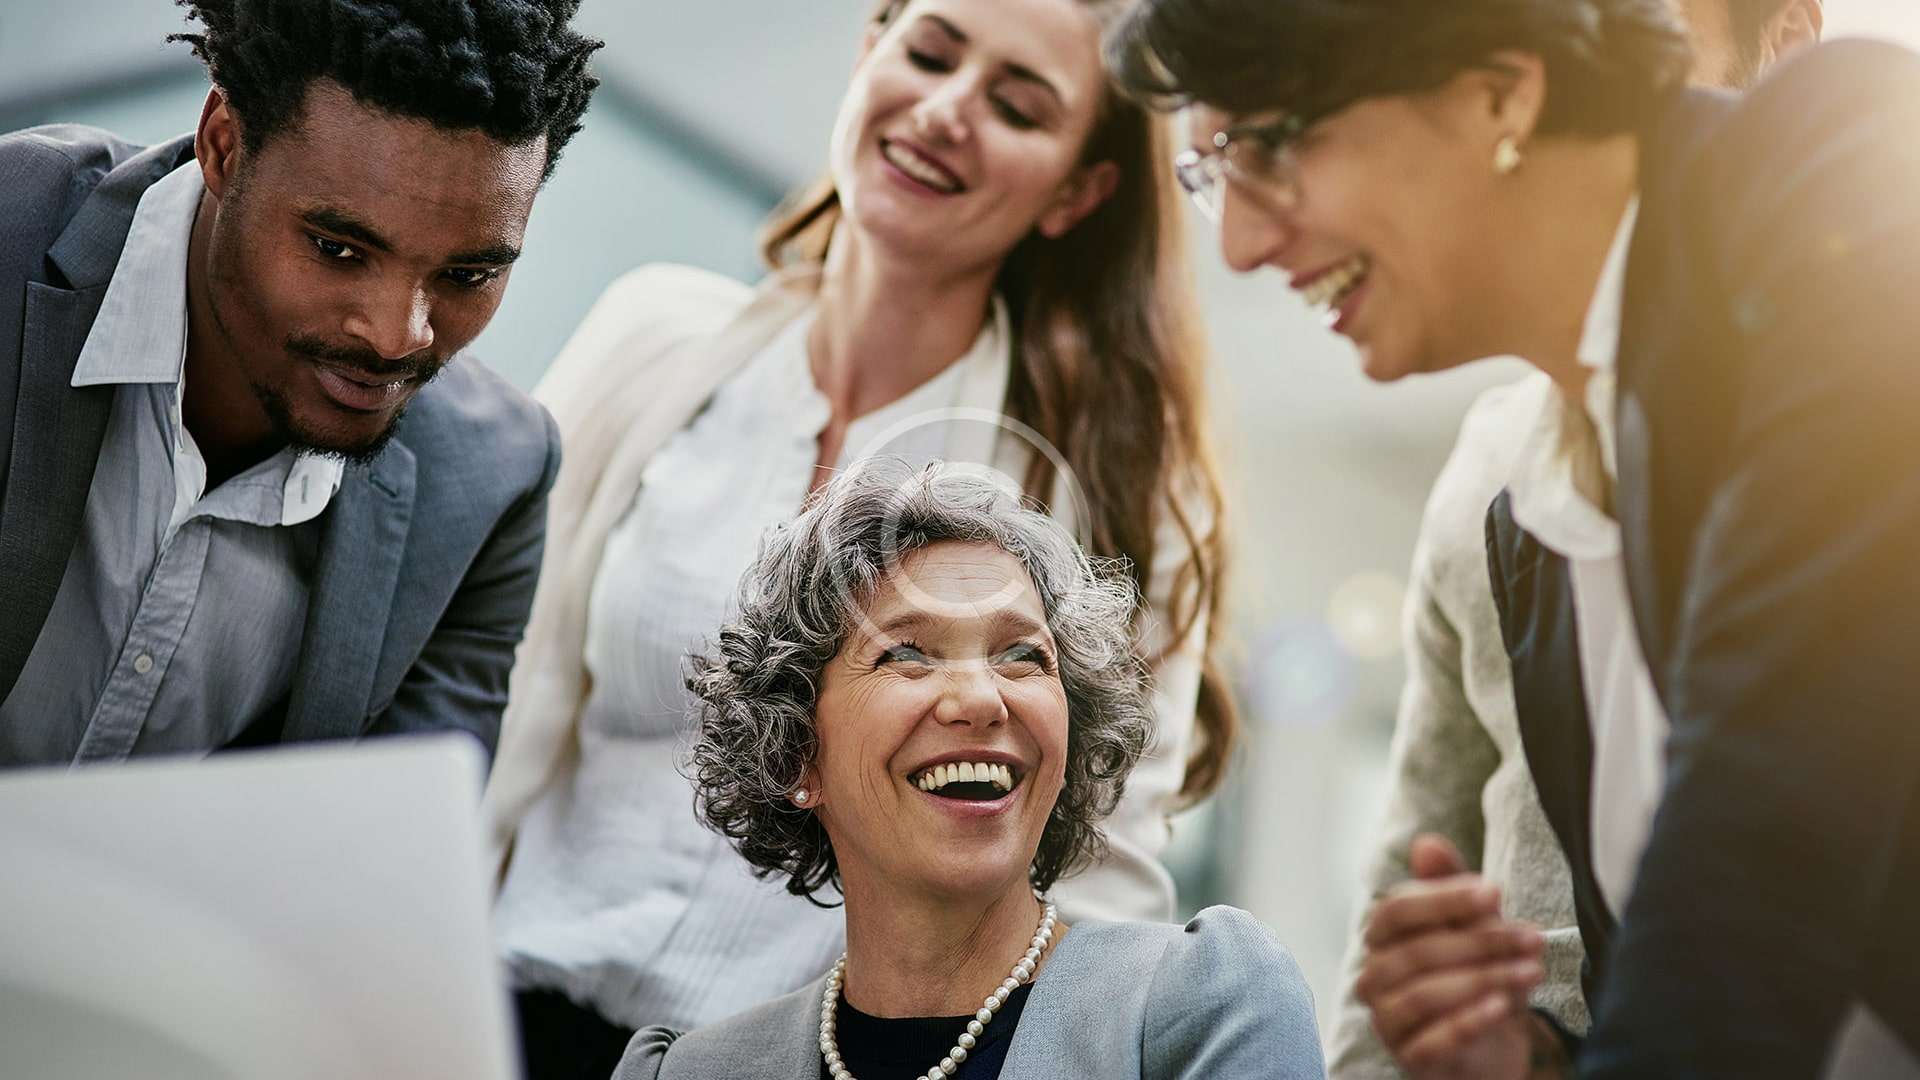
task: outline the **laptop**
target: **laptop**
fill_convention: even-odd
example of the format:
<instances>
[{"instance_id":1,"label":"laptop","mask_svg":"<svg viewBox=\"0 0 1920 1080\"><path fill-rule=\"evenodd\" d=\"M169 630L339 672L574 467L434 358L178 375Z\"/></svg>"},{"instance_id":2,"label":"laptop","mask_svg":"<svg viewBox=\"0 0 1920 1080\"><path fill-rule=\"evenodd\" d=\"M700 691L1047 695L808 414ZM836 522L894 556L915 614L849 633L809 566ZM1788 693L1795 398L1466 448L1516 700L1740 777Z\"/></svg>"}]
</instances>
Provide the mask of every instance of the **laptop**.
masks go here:
<instances>
[{"instance_id":1,"label":"laptop","mask_svg":"<svg viewBox=\"0 0 1920 1080\"><path fill-rule=\"evenodd\" d=\"M49 769L0 774L0 1076L21 1080L140 1077L144 1080L324 1080L458 1077L464 1080L518 1080L507 996L487 931L491 889L483 861L478 811L485 762L470 738L448 735L281 749L196 760L164 759L82 770Z\"/></svg>"}]
</instances>

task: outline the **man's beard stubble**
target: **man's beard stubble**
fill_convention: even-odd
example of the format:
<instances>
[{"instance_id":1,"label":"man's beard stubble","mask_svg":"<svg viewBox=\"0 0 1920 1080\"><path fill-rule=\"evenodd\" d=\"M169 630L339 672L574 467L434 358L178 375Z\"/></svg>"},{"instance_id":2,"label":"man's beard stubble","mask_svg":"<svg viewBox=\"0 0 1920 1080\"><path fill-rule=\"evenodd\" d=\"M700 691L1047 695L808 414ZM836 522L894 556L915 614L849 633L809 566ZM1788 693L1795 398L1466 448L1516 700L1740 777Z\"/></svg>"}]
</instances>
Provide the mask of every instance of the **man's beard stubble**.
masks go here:
<instances>
[{"instance_id":1,"label":"man's beard stubble","mask_svg":"<svg viewBox=\"0 0 1920 1080\"><path fill-rule=\"evenodd\" d=\"M249 384L278 436L297 452L338 459L350 465L367 465L377 459L391 440L413 397L395 411L380 431L370 438L347 444L304 426L294 417L284 394L278 388L250 380ZM314 337L292 332L283 343L288 355L303 361L322 361L378 378L413 381L412 395L416 395L443 372L450 359L409 359L398 362L388 361L371 350L336 347Z\"/></svg>"}]
</instances>

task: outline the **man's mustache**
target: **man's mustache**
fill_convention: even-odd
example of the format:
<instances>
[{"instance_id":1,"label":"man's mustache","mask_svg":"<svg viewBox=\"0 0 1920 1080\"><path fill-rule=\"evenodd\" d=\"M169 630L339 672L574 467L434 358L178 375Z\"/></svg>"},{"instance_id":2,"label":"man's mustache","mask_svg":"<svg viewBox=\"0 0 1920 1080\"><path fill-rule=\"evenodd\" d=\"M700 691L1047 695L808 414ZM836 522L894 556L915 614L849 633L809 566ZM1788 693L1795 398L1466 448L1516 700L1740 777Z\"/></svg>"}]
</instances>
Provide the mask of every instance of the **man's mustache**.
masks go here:
<instances>
[{"instance_id":1,"label":"man's mustache","mask_svg":"<svg viewBox=\"0 0 1920 1080\"><path fill-rule=\"evenodd\" d=\"M388 360L372 349L332 345L316 337L294 334L287 337L285 346L289 353L307 360L317 361L352 370L380 380L395 381L406 379L426 380L437 374L445 359L429 354L417 354L398 361Z\"/></svg>"}]
</instances>

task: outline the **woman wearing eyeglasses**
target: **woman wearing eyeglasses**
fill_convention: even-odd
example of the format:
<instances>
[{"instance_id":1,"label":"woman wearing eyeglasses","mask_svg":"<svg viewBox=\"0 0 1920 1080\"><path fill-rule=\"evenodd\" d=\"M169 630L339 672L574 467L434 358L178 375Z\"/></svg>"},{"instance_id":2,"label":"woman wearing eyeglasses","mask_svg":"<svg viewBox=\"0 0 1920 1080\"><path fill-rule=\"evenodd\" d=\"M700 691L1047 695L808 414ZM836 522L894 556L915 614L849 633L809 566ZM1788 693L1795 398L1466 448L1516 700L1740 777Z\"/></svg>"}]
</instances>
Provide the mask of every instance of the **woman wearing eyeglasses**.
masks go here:
<instances>
[{"instance_id":1,"label":"woman wearing eyeglasses","mask_svg":"<svg viewBox=\"0 0 1920 1080\"><path fill-rule=\"evenodd\" d=\"M704 646L767 526L788 519L834 471L872 453L993 468L1043 502L1098 554L1124 557L1152 607L1139 644L1155 671L1157 738L1110 823L1108 855L1058 889L1063 918L1172 919L1172 882L1155 857L1168 839L1167 814L1215 786L1234 736L1230 698L1209 664L1222 571L1220 494L1204 432L1201 340L1186 281L1161 123L1111 92L1099 62L1100 4L1076 0L892 0L877 6L827 151L830 175L774 216L764 249L776 273L756 289L680 267L645 267L616 282L589 315L537 391L561 425L567 456L553 499L541 590L521 653L486 802L498 845L511 851L495 916L499 945L517 991L532 1076L607 1074L633 1029L650 1023L690 1029L787 992L818 976L842 949L841 916L758 880L694 815L690 787L677 768L689 726L684 657Z\"/></svg>"},{"instance_id":2,"label":"woman wearing eyeglasses","mask_svg":"<svg viewBox=\"0 0 1920 1080\"><path fill-rule=\"evenodd\" d=\"M1541 977L1539 935L1502 919L1498 897L1436 837L1415 843L1420 876L1373 907L1358 990L1388 1047L1412 1077L1507 1077L1575 1068L1596 1077L1819 1076L1842 1022L1863 1005L1893 1030L1909 1063L1920 1044L1920 937L1910 909L1920 874L1920 741L1913 737L1920 682L1908 643L1920 639L1920 444L1912 434L1920 406L1920 308L1910 296L1920 265L1920 58L1890 45L1850 41L1805 50L1740 99L1686 88L1688 38L1666 0L1481 0L1389 5L1367 0L1144 0L1109 40L1109 57L1133 90L1191 106L1202 140L1181 174L1220 218L1225 256L1238 270L1274 266L1357 347L1366 373L1385 381L1506 353L1526 358L1555 383L1487 524L1488 569L1517 695L1567 691L1562 672L1580 670L1590 725L1552 716L1523 732L1537 788L1612 946L1590 952L1595 1024L1585 1043L1539 1044L1525 996Z\"/></svg>"}]
</instances>

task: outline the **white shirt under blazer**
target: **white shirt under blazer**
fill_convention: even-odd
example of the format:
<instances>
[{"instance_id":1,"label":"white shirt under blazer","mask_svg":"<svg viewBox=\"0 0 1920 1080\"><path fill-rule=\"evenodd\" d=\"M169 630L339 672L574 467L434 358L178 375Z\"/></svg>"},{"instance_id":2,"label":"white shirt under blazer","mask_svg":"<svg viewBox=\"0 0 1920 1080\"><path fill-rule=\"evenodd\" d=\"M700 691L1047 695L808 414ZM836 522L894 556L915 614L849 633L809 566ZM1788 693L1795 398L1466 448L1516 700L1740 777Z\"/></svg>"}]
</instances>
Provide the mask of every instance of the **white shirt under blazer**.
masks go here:
<instances>
[{"instance_id":1,"label":"white shirt under blazer","mask_svg":"<svg viewBox=\"0 0 1920 1080\"><path fill-rule=\"evenodd\" d=\"M517 663L485 804L493 853L504 872L495 933L515 986L557 989L624 1025L699 1026L803 986L821 974L841 949L842 917L750 876L745 863L694 818L691 786L678 769L688 748L685 700L669 697L685 653L717 629L765 525L799 511L826 405L811 383L803 349L818 280L813 268L781 272L756 289L691 267L648 266L623 275L598 301L534 393L560 423L565 457L552 497L541 584ZM1055 890L1064 919L1167 920L1174 914L1172 881L1160 864L1191 741L1206 625L1204 615L1172 649L1165 620L1155 617L1145 636L1156 663L1157 736L1106 828L1111 854ZM999 304L972 350L918 389L850 426L842 465L880 438L889 454L980 464L1013 478L1024 476L1031 451L1025 441L988 422L920 423L918 416L996 416L1003 406L1011 361L1011 334ZM1190 548L1170 514L1160 514L1148 590L1151 611L1165 612ZM1057 518L1074 528L1071 500L1061 485L1050 500Z\"/></svg>"}]
</instances>

